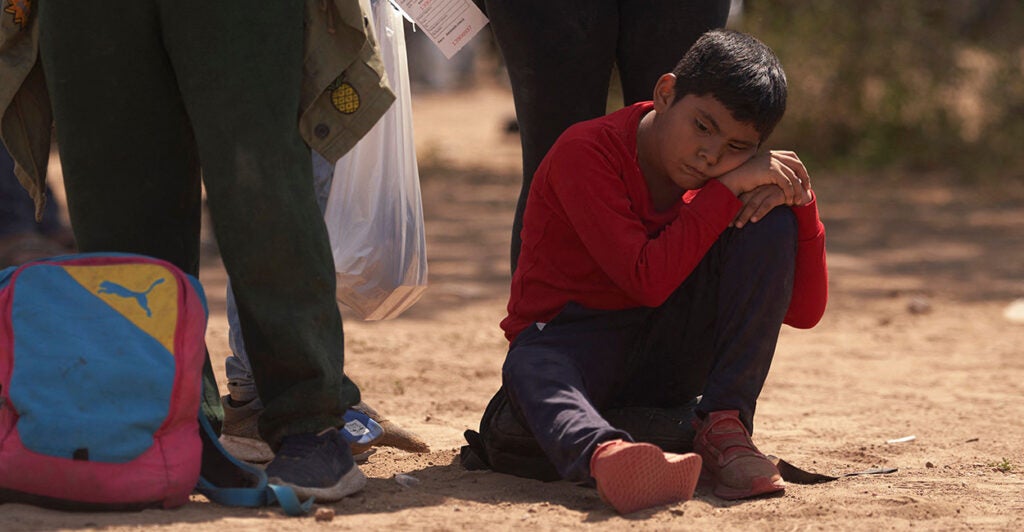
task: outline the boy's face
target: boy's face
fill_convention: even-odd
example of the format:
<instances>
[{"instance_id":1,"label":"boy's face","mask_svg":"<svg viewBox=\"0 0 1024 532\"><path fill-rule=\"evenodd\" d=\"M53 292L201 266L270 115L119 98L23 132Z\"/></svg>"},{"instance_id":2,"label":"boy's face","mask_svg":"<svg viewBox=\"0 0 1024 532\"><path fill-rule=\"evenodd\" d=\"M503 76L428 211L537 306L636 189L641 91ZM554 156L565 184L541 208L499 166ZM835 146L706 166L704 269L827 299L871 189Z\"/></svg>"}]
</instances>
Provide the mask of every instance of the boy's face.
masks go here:
<instances>
[{"instance_id":1,"label":"boy's face","mask_svg":"<svg viewBox=\"0 0 1024 532\"><path fill-rule=\"evenodd\" d=\"M687 190L700 188L709 180L719 177L741 165L756 154L761 136L752 124L737 121L723 104L711 95L700 96L689 94L673 104L674 96L674 76L669 90L663 94L661 79L655 92L655 142L661 171L676 185Z\"/></svg>"}]
</instances>

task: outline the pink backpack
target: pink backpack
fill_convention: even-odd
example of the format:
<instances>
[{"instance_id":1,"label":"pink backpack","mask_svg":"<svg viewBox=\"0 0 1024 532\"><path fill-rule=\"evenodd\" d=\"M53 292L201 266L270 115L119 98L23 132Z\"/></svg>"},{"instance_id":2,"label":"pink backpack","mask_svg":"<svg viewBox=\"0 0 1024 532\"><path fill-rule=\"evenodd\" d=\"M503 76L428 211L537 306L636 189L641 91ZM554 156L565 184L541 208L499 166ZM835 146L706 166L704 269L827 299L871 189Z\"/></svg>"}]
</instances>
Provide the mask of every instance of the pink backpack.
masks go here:
<instances>
[{"instance_id":1,"label":"pink backpack","mask_svg":"<svg viewBox=\"0 0 1024 532\"><path fill-rule=\"evenodd\" d=\"M66 509L132 509L183 506L199 480L202 450L198 420L207 310L203 290L197 280L163 260L128 254L82 254L41 260L0 271L0 502L21 502Z\"/></svg>"}]
</instances>

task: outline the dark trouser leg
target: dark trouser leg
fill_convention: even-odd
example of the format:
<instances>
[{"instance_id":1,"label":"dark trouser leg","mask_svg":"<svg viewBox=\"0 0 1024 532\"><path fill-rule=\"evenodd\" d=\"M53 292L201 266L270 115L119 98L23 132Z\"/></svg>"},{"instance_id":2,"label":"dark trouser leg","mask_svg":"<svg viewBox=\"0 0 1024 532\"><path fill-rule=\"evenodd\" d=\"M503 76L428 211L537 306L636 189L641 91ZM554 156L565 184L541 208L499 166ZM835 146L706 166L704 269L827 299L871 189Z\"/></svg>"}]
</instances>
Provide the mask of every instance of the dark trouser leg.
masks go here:
<instances>
[{"instance_id":1,"label":"dark trouser leg","mask_svg":"<svg viewBox=\"0 0 1024 532\"><path fill-rule=\"evenodd\" d=\"M511 268L515 269L521 244L522 218L532 178L542 159L560 134L570 125L605 114L609 82L614 58L618 27L616 2L612 0L487 0L486 5L491 26L507 67L512 87L523 152L523 182L514 218L511 245Z\"/></svg>"},{"instance_id":2,"label":"dark trouser leg","mask_svg":"<svg viewBox=\"0 0 1024 532\"><path fill-rule=\"evenodd\" d=\"M328 236L314 193L310 150L299 135L297 124L303 60L303 1L295 0L273 2L254 9L235 2L161 1L164 37L195 133L202 162L211 218L239 311L239 317L257 388L265 409L260 418L260 433L273 447L283 436L316 431L342 424L345 411L359 400L359 390L343 373L344 346L341 319L335 300L335 276Z\"/></svg>"},{"instance_id":3,"label":"dark trouser leg","mask_svg":"<svg viewBox=\"0 0 1024 532\"><path fill-rule=\"evenodd\" d=\"M166 260L198 277L201 204L200 173L191 128L177 88L176 78L162 43L156 5L150 0L121 0L105 3L102 9L95 2L51 0L40 6L40 51L54 113L70 219L78 248L84 252L115 251L145 254ZM204 365L204 412L217 427L220 415L216 382L208 359Z\"/></svg>"},{"instance_id":4,"label":"dark trouser leg","mask_svg":"<svg viewBox=\"0 0 1024 532\"><path fill-rule=\"evenodd\" d=\"M620 0L619 35L616 57L622 83L624 104L629 105L633 103L652 99L655 82L661 75L672 71L676 64L699 36L710 29L724 27L727 20L730 4L730 0Z\"/></svg>"},{"instance_id":5,"label":"dark trouser leg","mask_svg":"<svg viewBox=\"0 0 1024 532\"><path fill-rule=\"evenodd\" d=\"M227 270L232 277L266 412L260 422L266 440L341 424L344 411L358 400L358 390L343 374L343 342L340 319L334 299L334 276L327 235L313 196L309 153L296 132L302 41L302 2L277 2L261 9L244 9L236 4L167 2L163 9L154 1L122 0L99 9L91 2L53 0L41 6L41 52L53 101L73 225L82 250L138 252L166 259L192 274L198 274L200 203L200 180L190 117L199 142L213 221Z\"/></svg>"},{"instance_id":6,"label":"dark trouser leg","mask_svg":"<svg viewBox=\"0 0 1024 532\"><path fill-rule=\"evenodd\" d=\"M699 416L718 410L739 410L741 419L750 431L757 400L769 371L781 325L791 298L796 248L796 222L791 209L779 206L758 222L739 229L727 229L687 280L655 314L649 335L642 347L644 366L634 373L639 384L631 389L657 391L652 396L628 398L634 404L645 402L667 407L680 405L699 395L703 396L696 410Z\"/></svg>"},{"instance_id":7,"label":"dark trouser leg","mask_svg":"<svg viewBox=\"0 0 1024 532\"><path fill-rule=\"evenodd\" d=\"M191 131L177 88L175 76L162 45L155 4L148 0L121 0L102 4L73 0L52 0L40 5L40 52L54 109L70 217L81 251L117 251L141 253L166 259L191 274L198 275L200 212L200 176Z\"/></svg>"},{"instance_id":8,"label":"dark trouser leg","mask_svg":"<svg viewBox=\"0 0 1024 532\"><path fill-rule=\"evenodd\" d=\"M602 442L617 439L632 441L628 433L612 427L597 411L607 406L622 385L626 359L649 310L639 309L614 312L589 310L571 303L560 315L542 330L533 325L520 334L512 344L503 368L503 384L514 409L563 478L575 482L590 482L589 461L595 448Z\"/></svg>"},{"instance_id":9,"label":"dark trouser leg","mask_svg":"<svg viewBox=\"0 0 1024 532\"><path fill-rule=\"evenodd\" d=\"M702 401L697 410L698 414L716 411L736 409L749 432L753 433L753 419L756 403L770 368L782 322L791 301L795 263L797 226L792 210L779 206L756 224L748 224L739 230L730 230L728 250L724 258L719 296L715 342L716 357L704 388Z\"/></svg>"}]
</instances>

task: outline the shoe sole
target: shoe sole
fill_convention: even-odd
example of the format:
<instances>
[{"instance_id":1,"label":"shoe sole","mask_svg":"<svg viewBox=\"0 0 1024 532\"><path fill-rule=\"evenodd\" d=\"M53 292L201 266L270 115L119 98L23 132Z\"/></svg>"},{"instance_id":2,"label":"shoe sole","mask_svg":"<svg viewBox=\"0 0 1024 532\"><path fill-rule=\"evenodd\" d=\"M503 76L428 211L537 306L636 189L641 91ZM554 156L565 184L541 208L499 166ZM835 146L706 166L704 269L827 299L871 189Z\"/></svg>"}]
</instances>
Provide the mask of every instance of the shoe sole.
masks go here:
<instances>
[{"instance_id":1,"label":"shoe sole","mask_svg":"<svg viewBox=\"0 0 1024 532\"><path fill-rule=\"evenodd\" d=\"M261 440L230 435L228 434L222 434L219 439L222 446L227 452L236 458L245 462L256 464L262 464L273 460L275 455L267 443Z\"/></svg>"},{"instance_id":2,"label":"shoe sole","mask_svg":"<svg viewBox=\"0 0 1024 532\"><path fill-rule=\"evenodd\" d=\"M286 482L277 477L271 477L268 482L275 484L292 488L301 500L312 498L319 502L333 502L360 491L367 484L367 478L357 466L353 466L334 486L320 488L301 486Z\"/></svg>"},{"instance_id":3,"label":"shoe sole","mask_svg":"<svg viewBox=\"0 0 1024 532\"><path fill-rule=\"evenodd\" d=\"M786 487L786 482L782 479L774 480L762 477L754 479L750 488L736 488L725 485L718 482L713 473L704 467L700 473L698 485L702 487L711 487L713 493L716 497L727 500L737 500L784 492Z\"/></svg>"},{"instance_id":4,"label":"shoe sole","mask_svg":"<svg viewBox=\"0 0 1024 532\"><path fill-rule=\"evenodd\" d=\"M647 508L691 499L701 471L702 460L699 455L689 453L667 457L660 448L651 444L641 443L610 451L600 457L599 469L598 490L601 497L621 514L626 514Z\"/></svg>"},{"instance_id":5,"label":"shoe sole","mask_svg":"<svg viewBox=\"0 0 1024 532\"><path fill-rule=\"evenodd\" d=\"M753 479L751 488L734 488L715 482L715 486L712 492L717 497L727 500L733 500L744 499L784 492L785 488L785 482L781 479L773 481L769 478L761 478Z\"/></svg>"}]
</instances>

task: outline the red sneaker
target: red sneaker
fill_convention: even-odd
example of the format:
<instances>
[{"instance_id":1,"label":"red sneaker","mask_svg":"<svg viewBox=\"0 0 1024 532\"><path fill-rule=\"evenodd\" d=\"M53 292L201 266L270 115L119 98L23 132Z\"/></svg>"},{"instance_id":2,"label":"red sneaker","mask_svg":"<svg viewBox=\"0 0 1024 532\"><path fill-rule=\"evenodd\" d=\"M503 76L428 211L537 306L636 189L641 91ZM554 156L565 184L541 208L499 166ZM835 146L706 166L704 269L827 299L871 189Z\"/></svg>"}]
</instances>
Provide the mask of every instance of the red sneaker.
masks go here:
<instances>
[{"instance_id":1,"label":"red sneaker","mask_svg":"<svg viewBox=\"0 0 1024 532\"><path fill-rule=\"evenodd\" d=\"M701 457L693 453L677 454L664 452L657 446L647 443L630 443L619 439L600 444L591 457L590 466L591 475L595 478L598 491L602 499L622 515L651 507L691 499L701 471Z\"/></svg>"},{"instance_id":2,"label":"red sneaker","mask_svg":"<svg viewBox=\"0 0 1024 532\"><path fill-rule=\"evenodd\" d=\"M738 410L711 412L702 424L698 419L693 422L698 432L694 440L694 451L703 457L703 472L713 480L713 494L726 500L743 499L785 490L785 484L776 466L763 454L754 445L747 430L738 417Z\"/></svg>"}]
</instances>

